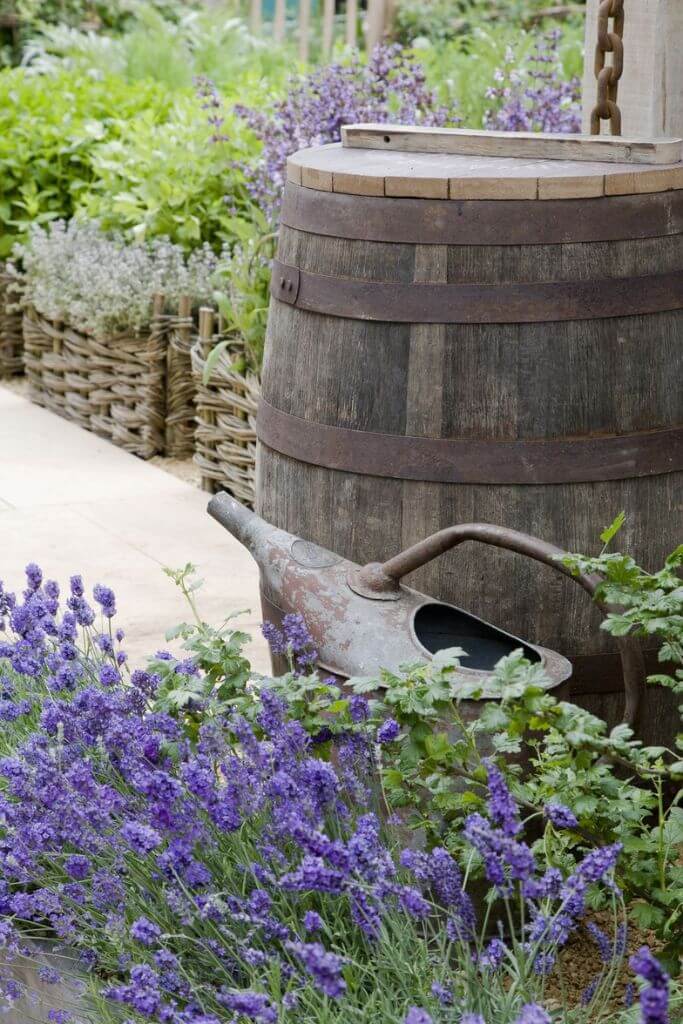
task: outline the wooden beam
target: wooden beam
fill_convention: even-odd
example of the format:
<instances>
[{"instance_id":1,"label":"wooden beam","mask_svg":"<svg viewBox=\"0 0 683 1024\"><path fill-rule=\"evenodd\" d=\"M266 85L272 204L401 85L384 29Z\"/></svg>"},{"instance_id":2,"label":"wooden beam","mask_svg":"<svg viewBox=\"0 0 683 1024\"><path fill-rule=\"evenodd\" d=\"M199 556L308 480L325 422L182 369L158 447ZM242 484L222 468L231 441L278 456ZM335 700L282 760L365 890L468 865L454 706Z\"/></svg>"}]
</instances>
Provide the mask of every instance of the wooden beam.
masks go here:
<instances>
[{"instance_id":1,"label":"wooden beam","mask_svg":"<svg viewBox=\"0 0 683 1024\"><path fill-rule=\"evenodd\" d=\"M622 131L624 135L652 138L663 136L683 136L683 0L625 0L624 57L624 72L619 85L618 104L622 112ZM597 89L593 67L596 43L599 0L586 0L586 51L583 85L583 129L590 132L590 114L595 102ZM602 131L609 131L608 125Z\"/></svg>"},{"instance_id":2,"label":"wooden beam","mask_svg":"<svg viewBox=\"0 0 683 1024\"><path fill-rule=\"evenodd\" d=\"M409 126L361 124L342 126L342 139L344 147L374 150L468 155L482 157L496 157L624 163L662 165L675 164L683 160L683 139L642 140L622 137L520 132L486 131Z\"/></svg>"}]
</instances>

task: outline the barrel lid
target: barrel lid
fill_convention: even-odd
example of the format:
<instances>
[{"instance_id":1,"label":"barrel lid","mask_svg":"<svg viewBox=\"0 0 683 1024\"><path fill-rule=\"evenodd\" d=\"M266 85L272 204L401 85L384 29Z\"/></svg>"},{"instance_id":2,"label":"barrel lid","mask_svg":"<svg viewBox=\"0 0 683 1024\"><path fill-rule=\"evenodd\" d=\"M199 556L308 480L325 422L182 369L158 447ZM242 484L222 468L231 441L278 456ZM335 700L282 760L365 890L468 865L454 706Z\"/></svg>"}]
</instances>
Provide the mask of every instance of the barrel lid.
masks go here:
<instances>
[{"instance_id":1,"label":"barrel lid","mask_svg":"<svg viewBox=\"0 0 683 1024\"><path fill-rule=\"evenodd\" d=\"M357 148L335 144L301 150L288 159L287 177L290 182L315 190L359 195L464 200L574 199L650 193L683 189L683 162L656 165L624 162L485 156L455 153L414 152Z\"/></svg>"}]
</instances>

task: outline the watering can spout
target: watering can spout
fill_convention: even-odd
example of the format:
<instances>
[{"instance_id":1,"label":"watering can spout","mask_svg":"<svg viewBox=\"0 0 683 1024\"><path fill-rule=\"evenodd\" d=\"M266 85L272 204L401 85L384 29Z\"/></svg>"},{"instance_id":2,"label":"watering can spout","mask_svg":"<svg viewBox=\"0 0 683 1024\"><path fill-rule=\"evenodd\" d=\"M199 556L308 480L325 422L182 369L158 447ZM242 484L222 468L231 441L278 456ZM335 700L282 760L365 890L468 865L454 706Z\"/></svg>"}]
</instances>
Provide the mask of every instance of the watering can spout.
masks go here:
<instances>
[{"instance_id":1,"label":"watering can spout","mask_svg":"<svg viewBox=\"0 0 683 1024\"><path fill-rule=\"evenodd\" d=\"M276 532L274 527L225 492L221 492L210 499L207 509L208 513L238 540L255 556L260 544L269 536Z\"/></svg>"}]
</instances>

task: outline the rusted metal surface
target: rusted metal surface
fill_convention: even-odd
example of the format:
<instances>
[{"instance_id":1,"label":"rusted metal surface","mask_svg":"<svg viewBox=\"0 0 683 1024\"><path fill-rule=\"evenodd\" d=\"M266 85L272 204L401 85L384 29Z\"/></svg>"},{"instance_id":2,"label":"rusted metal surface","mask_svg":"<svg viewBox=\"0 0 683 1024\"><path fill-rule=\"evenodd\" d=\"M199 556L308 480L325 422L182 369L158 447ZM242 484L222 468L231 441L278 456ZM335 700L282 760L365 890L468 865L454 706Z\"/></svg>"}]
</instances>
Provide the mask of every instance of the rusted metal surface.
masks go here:
<instances>
[{"instance_id":1,"label":"rusted metal surface","mask_svg":"<svg viewBox=\"0 0 683 1024\"><path fill-rule=\"evenodd\" d=\"M416 282L377 281L325 275L304 271L274 260L270 291L276 299L310 312L351 319L418 324L512 324L602 319L664 312L683 308L683 271L637 277L486 285L482 284L440 284Z\"/></svg>"},{"instance_id":2,"label":"rusted metal surface","mask_svg":"<svg viewBox=\"0 0 683 1024\"><path fill-rule=\"evenodd\" d=\"M481 683L481 699L494 699L498 694L487 684L494 664L504 654L521 647L530 660L542 662L551 689L558 687L571 676L571 663L559 654L516 637L444 602L439 602L402 584L402 577L464 541L475 540L526 555L571 577L594 598L600 577L583 575L574 577L561 561L566 552L554 545L522 533L489 524L465 524L441 531L384 563L373 563L362 567L327 550L270 525L223 492L211 499L207 511L249 549L260 569L264 615L278 623L286 613L296 611L304 617L318 651L319 668L341 680L356 676L376 676L382 668L396 671L401 664L430 659L437 650L458 646L469 652L476 667L467 669L467 658L454 679ZM620 651L625 697L624 721L635 724L644 686L645 671L642 651L631 639L620 638ZM426 619L438 621L435 627L421 625Z\"/></svg>"},{"instance_id":3,"label":"rusted metal surface","mask_svg":"<svg viewBox=\"0 0 683 1024\"><path fill-rule=\"evenodd\" d=\"M394 601L400 596L403 577L422 567L440 555L466 541L476 541L518 553L547 565L578 583L594 601L601 579L598 575L575 574L562 562L567 553L555 545L515 530L490 524L477 523L457 525L440 531L421 541L384 563L372 563L349 572L348 581L352 589L369 600ZM638 644L627 636L617 640L619 646L625 696L624 720L630 725L635 725L645 682L644 655ZM603 613L620 610L596 601Z\"/></svg>"},{"instance_id":4,"label":"rusted metal surface","mask_svg":"<svg viewBox=\"0 0 683 1024\"><path fill-rule=\"evenodd\" d=\"M531 659L542 662L549 680L549 688L557 687L570 677L571 668L569 661L555 652L519 639L460 610L400 584L396 601L371 601L354 591L347 581L358 565L331 552L271 526L223 492L211 499L208 513L245 545L259 565L262 591L268 605L280 614L295 611L303 615L318 650L320 667L340 678L377 675L383 667L395 671L401 664L430 659L432 655L419 638L415 627L416 615L426 609L443 610L457 621L464 637L482 635L493 650L507 652L522 647ZM488 684L490 669L466 668L467 659L463 659L463 667L456 672L456 681L480 681L482 699L495 698L496 694ZM443 647L468 645L450 632Z\"/></svg>"},{"instance_id":5,"label":"rusted metal surface","mask_svg":"<svg viewBox=\"0 0 683 1024\"><path fill-rule=\"evenodd\" d=\"M591 134L600 135L602 121L609 121L612 135L617 136L621 135L621 112L617 104L618 92L618 84L623 74L624 58L623 36L624 32L624 0L602 0L598 9L598 33L595 56L595 73L597 81L597 102L591 113ZM613 55L611 64L607 64L606 57L609 52ZM610 30L610 19L613 25Z\"/></svg>"},{"instance_id":6,"label":"rusted metal surface","mask_svg":"<svg viewBox=\"0 0 683 1024\"><path fill-rule=\"evenodd\" d=\"M257 416L257 436L261 442L277 452L302 462L331 469L384 478L451 483L506 485L511 484L527 485L607 481L671 473L683 469L683 426L626 435L535 441L488 441L410 436L362 431L312 421L282 412L261 398Z\"/></svg>"},{"instance_id":7,"label":"rusted metal surface","mask_svg":"<svg viewBox=\"0 0 683 1024\"><path fill-rule=\"evenodd\" d=\"M577 243L663 237L683 232L683 190L646 194L571 200L433 200L414 198L369 197L319 191L287 183L280 222L290 228L329 237L394 243L492 246Z\"/></svg>"}]
</instances>

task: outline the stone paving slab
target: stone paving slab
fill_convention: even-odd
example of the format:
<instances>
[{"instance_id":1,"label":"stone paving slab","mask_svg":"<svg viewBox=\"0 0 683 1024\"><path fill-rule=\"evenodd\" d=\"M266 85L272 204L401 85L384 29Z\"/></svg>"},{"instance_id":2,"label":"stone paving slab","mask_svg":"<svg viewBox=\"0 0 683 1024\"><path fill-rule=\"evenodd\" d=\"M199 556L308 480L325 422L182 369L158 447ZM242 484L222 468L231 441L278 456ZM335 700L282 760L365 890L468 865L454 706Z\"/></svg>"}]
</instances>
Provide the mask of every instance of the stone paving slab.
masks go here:
<instances>
[{"instance_id":1,"label":"stone paving slab","mask_svg":"<svg viewBox=\"0 0 683 1024\"><path fill-rule=\"evenodd\" d=\"M187 483L139 459L26 400L0 385L0 577L11 590L23 588L23 568L28 561L37 561L48 576L67 586L71 574L81 572L88 588L98 582L109 584L117 595L118 623L127 631L126 645L132 665L143 663L144 657L165 645L164 630L189 617L183 597L163 572L163 566L177 568L189 561L195 564L205 583L197 598L204 620L216 625L232 612L250 610L236 621L253 639L248 651L256 671L268 672L268 653L259 629L258 571L249 554L206 514L207 495Z\"/></svg>"}]
</instances>

